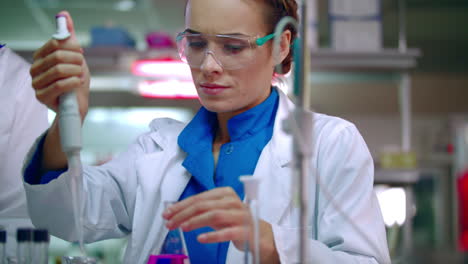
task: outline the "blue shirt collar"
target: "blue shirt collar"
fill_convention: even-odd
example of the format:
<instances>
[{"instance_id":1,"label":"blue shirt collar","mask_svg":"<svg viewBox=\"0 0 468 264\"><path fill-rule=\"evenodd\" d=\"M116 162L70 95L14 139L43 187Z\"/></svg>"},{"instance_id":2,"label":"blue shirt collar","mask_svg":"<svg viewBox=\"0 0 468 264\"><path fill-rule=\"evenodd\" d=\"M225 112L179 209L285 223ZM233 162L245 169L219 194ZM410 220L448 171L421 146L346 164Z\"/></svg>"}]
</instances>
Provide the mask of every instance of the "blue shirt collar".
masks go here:
<instances>
[{"instance_id":1,"label":"blue shirt collar","mask_svg":"<svg viewBox=\"0 0 468 264\"><path fill-rule=\"evenodd\" d=\"M227 125L231 141L238 141L255 134L259 131L265 128L269 123L271 114L268 114L274 106L276 102L278 97L278 93L276 89L272 89L270 96L264 101L260 104L244 112L233 117L229 120Z\"/></svg>"},{"instance_id":2,"label":"blue shirt collar","mask_svg":"<svg viewBox=\"0 0 468 264\"><path fill-rule=\"evenodd\" d=\"M178 144L187 153L194 152L198 152L197 149L209 147L211 152L212 141L215 135L218 125L216 113L209 111L202 106L195 116L191 121L184 129L178 137ZM229 120L227 125L231 141L236 141L241 140L261 130L268 125L270 119L265 117L265 113L271 110L278 98L278 92L273 87L272 91L267 99L258 105L244 112L233 117Z\"/></svg>"},{"instance_id":3,"label":"blue shirt collar","mask_svg":"<svg viewBox=\"0 0 468 264\"><path fill-rule=\"evenodd\" d=\"M215 188L215 184L213 178L215 171L214 161L212 151L212 145L218 125L216 113L209 111L202 106L195 116L179 135L178 140L178 146L188 154L182 164L190 173L193 176L207 189ZM231 142L239 141L248 138L253 135L258 131L267 127L271 119L271 116L275 113L274 109L279 95L276 89L272 89L270 96L262 103L232 118L228 122L228 129L230 134Z\"/></svg>"}]
</instances>

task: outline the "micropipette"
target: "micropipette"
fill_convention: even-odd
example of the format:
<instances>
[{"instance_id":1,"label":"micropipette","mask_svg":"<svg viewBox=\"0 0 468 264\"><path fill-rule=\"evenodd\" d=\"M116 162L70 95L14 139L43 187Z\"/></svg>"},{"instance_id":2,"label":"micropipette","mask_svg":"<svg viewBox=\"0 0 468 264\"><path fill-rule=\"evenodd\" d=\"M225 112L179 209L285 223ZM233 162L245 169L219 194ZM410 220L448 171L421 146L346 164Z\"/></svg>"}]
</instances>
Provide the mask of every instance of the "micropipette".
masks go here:
<instances>
[{"instance_id":1,"label":"micropipette","mask_svg":"<svg viewBox=\"0 0 468 264\"><path fill-rule=\"evenodd\" d=\"M76 92L72 91L59 97L59 125L61 145L64 153L66 154L68 162L68 176L70 180L70 185L73 203L73 209L75 221L76 234L79 242L81 252L85 254L83 243L82 204L82 173L80 153L82 144L81 143L81 119L77 99ZM64 40L70 37L71 35L68 30L66 16L62 14L56 16L57 31L52 37L58 40Z\"/></svg>"}]
</instances>

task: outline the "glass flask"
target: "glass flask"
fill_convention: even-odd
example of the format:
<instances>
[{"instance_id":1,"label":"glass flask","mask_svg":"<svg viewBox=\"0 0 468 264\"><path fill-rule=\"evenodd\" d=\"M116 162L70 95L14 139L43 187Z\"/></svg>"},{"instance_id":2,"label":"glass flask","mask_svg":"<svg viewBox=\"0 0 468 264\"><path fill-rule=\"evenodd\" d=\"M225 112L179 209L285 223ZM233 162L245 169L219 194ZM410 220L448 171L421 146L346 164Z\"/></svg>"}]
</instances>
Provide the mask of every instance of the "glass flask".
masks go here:
<instances>
[{"instance_id":1,"label":"glass flask","mask_svg":"<svg viewBox=\"0 0 468 264\"><path fill-rule=\"evenodd\" d=\"M148 264L190 264L188 253L182 230L179 228L173 230L169 230L167 235L160 250L159 254L155 255L151 255L148 260ZM176 202L164 202L166 208Z\"/></svg>"}]
</instances>

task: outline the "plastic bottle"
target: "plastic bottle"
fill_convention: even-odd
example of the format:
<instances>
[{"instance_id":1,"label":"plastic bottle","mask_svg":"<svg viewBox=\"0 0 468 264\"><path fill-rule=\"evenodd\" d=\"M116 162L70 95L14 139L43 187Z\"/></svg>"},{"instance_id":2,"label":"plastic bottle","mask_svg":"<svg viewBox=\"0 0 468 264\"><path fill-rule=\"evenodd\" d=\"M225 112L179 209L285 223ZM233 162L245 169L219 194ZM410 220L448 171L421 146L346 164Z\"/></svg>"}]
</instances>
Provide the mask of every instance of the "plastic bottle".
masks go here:
<instances>
[{"instance_id":1,"label":"plastic bottle","mask_svg":"<svg viewBox=\"0 0 468 264\"><path fill-rule=\"evenodd\" d=\"M0 264L6 264L6 246L7 234L5 230L0 230Z\"/></svg>"},{"instance_id":2,"label":"plastic bottle","mask_svg":"<svg viewBox=\"0 0 468 264\"><path fill-rule=\"evenodd\" d=\"M28 264L32 263L31 260L31 249L32 229L30 228L21 228L17 229L17 263L20 264Z\"/></svg>"},{"instance_id":3,"label":"plastic bottle","mask_svg":"<svg viewBox=\"0 0 468 264\"><path fill-rule=\"evenodd\" d=\"M48 254L49 244L50 238L47 230L43 229L36 229L33 231L33 235L32 254L31 259L33 263L42 264L47 264L48 262Z\"/></svg>"}]
</instances>

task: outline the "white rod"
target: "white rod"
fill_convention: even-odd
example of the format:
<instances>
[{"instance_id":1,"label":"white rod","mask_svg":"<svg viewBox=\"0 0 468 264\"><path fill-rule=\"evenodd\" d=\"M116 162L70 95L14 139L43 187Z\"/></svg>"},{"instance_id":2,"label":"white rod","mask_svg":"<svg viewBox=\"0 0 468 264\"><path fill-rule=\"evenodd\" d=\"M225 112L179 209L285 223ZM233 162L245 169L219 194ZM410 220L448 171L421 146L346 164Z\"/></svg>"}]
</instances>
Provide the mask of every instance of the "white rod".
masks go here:
<instances>
[{"instance_id":1,"label":"white rod","mask_svg":"<svg viewBox=\"0 0 468 264\"><path fill-rule=\"evenodd\" d=\"M401 125L401 147L403 152L407 152L411 150L411 121L412 123L411 116L411 79L410 74L406 72L402 74L401 82L399 89L400 105Z\"/></svg>"},{"instance_id":2,"label":"white rod","mask_svg":"<svg viewBox=\"0 0 468 264\"><path fill-rule=\"evenodd\" d=\"M406 28L406 5L405 0L398 0L398 4L399 30L399 40L398 47L400 52L405 53L407 50Z\"/></svg>"},{"instance_id":3,"label":"white rod","mask_svg":"<svg viewBox=\"0 0 468 264\"><path fill-rule=\"evenodd\" d=\"M301 23L299 23L300 32L302 44L301 55L302 58L300 67L302 76L299 77L302 79L297 103L295 119L299 121L300 131L299 135L294 135L295 146L297 147L299 142L298 137L310 137L306 133L311 132L311 128L308 129L302 121L303 117L310 106L309 104L310 94L307 92L309 83L308 79L310 70L310 54L308 42L308 32L307 28L308 22L308 14L307 1L303 0L301 2ZM297 169L299 173L299 190L300 206L299 234L300 244L300 263L304 264L307 262L308 240L309 239L307 227L309 222L308 220L309 210L309 183L308 179L309 175L309 157L297 148L295 149L297 160ZM312 148L312 146L307 146L308 148Z\"/></svg>"}]
</instances>

